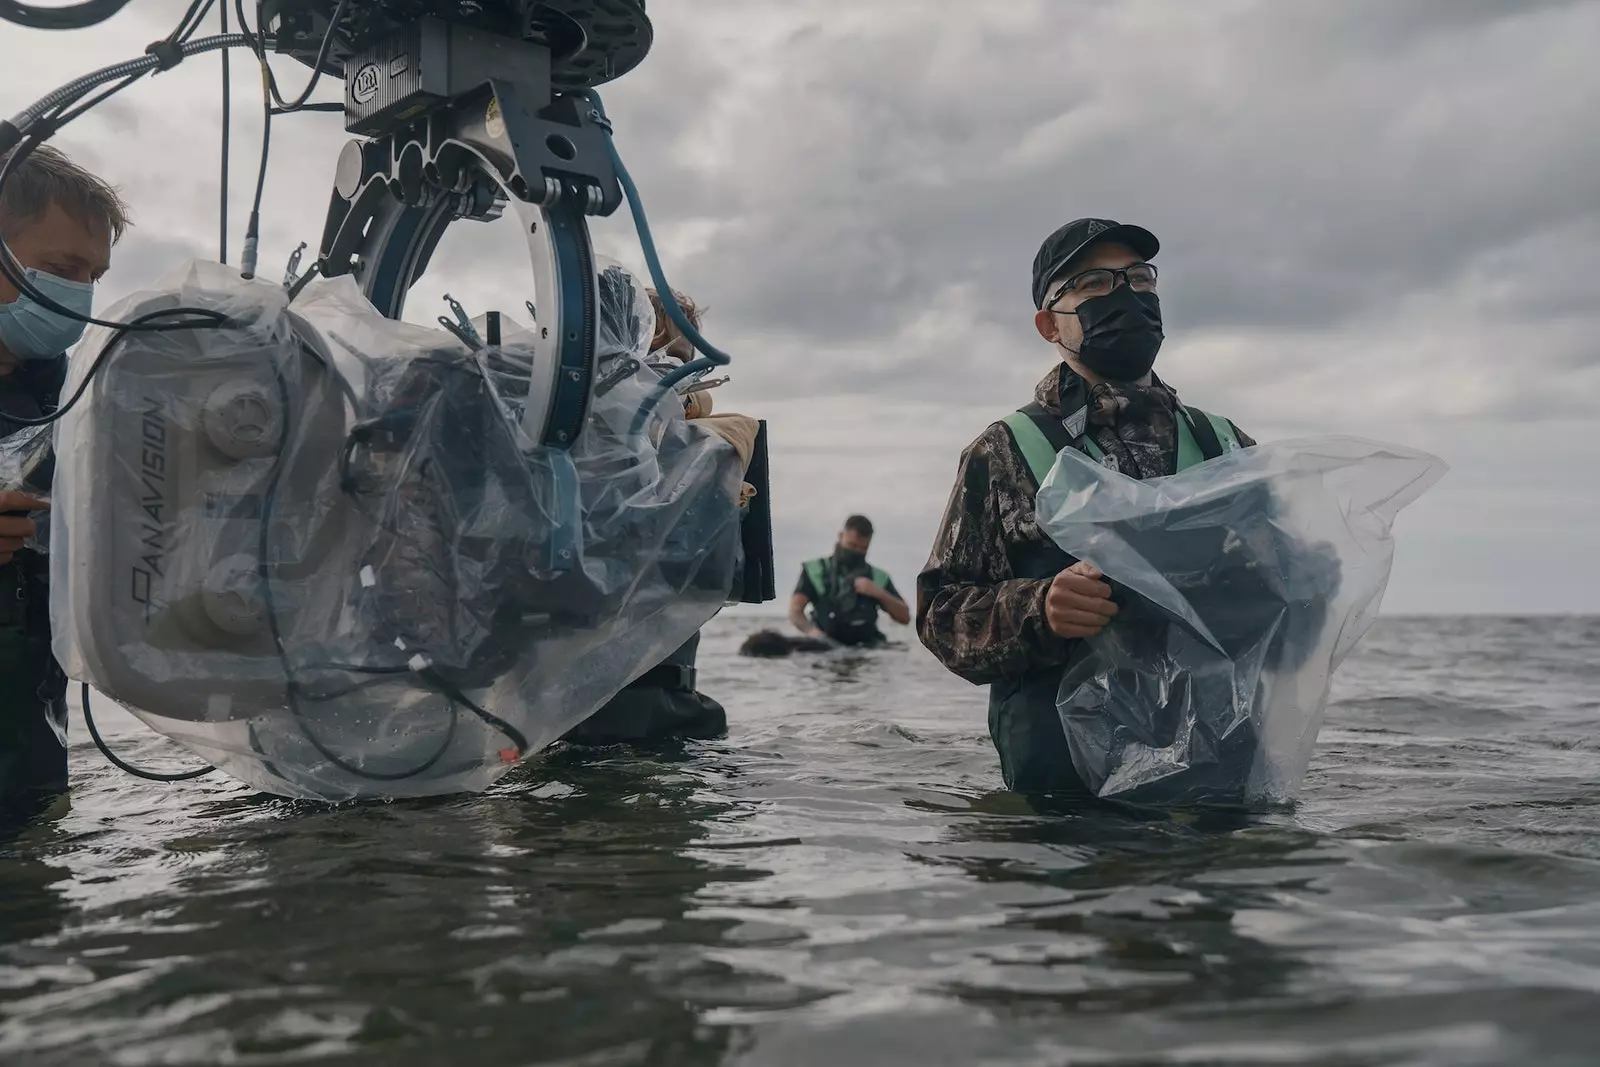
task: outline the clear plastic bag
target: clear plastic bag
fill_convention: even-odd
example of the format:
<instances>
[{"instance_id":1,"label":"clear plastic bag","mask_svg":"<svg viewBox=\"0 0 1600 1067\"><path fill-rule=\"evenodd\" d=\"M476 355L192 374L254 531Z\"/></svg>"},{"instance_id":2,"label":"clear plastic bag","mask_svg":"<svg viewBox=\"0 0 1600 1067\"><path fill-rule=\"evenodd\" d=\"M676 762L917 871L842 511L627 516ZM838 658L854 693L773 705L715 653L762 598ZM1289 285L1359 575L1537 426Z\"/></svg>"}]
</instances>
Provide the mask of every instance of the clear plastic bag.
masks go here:
<instances>
[{"instance_id":1,"label":"clear plastic bag","mask_svg":"<svg viewBox=\"0 0 1600 1067\"><path fill-rule=\"evenodd\" d=\"M1214 803L1256 805L1292 800L1303 779L1327 705L1331 675L1376 619L1392 566L1394 517L1446 473L1444 462L1423 452L1354 438L1330 437L1276 443L1230 453L1167 478L1138 481L1109 470L1072 450L1062 452L1036 499L1040 524L1064 551L1104 572L1121 611L1068 665L1059 690L1058 708L1078 775L1101 798L1152 804Z\"/></svg>"},{"instance_id":2,"label":"clear plastic bag","mask_svg":"<svg viewBox=\"0 0 1600 1067\"><path fill-rule=\"evenodd\" d=\"M225 313L226 327L131 335L118 340L80 405L61 421L52 599L56 655L70 676L93 685L151 725L252 786L278 794L322 799L435 794L483 789L521 757L547 746L687 640L725 603L739 560L739 459L732 447L665 404L639 434L633 418L659 378L646 368L592 399L584 432L568 450L539 447L520 428L531 354L514 336L476 353L446 332L382 318L348 278L314 281L290 307L281 288L196 262L158 291L132 295L104 316L120 320L181 304ZM654 323L636 283L623 274L601 289L602 321L633 323L631 338L602 328L601 355L644 354ZM79 378L112 336L97 330L72 365Z\"/></svg>"},{"instance_id":3,"label":"clear plastic bag","mask_svg":"<svg viewBox=\"0 0 1600 1067\"><path fill-rule=\"evenodd\" d=\"M54 424L24 427L0 441L0 489L21 492L48 502L52 499L51 481L54 464L53 438ZM48 553L50 525L48 509L30 513L35 525L34 534L24 541L24 546L43 554Z\"/></svg>"}]
</instances>

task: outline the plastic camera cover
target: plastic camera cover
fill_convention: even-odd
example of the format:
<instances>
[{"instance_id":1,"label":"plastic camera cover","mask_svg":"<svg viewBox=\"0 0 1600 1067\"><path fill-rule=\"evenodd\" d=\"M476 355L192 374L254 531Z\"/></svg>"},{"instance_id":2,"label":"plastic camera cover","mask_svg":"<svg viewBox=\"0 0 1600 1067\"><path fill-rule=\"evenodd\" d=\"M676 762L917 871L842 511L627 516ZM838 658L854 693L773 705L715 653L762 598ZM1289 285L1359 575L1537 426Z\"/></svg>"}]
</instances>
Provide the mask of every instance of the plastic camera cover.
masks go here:
<instances>
[{"instance_id":1,"label":"plastic camera cover","mask_svg":"<svg viewBox=\"0 0 1600 1067\"><path fill-rule=\"evenodd\" d=\"M224 313L225 326L169 332L91 333L72 362L70 391L107 346L110 350L81 403L60 422L51 579L56 655L66 670L242 781L275 794L320 799L437 794L484 789L522 757L546 747L686 641L724 604L739 562L739 457L721 438L684 420L677 404L659 405L642 433L630 431L659 378L646 368L592 399L584 432L568 451L531 446L519 428L534 355L513 329L496 349L470 350L447 332L382 318L348 277L313 282L290 306L282 289L209 263L192 263L158 289L125 298L105 316L120 320L179 305ZM619 270L600 290L600 353L643 357L653 325L641 286Z\"/></svg>"}]
</instances>

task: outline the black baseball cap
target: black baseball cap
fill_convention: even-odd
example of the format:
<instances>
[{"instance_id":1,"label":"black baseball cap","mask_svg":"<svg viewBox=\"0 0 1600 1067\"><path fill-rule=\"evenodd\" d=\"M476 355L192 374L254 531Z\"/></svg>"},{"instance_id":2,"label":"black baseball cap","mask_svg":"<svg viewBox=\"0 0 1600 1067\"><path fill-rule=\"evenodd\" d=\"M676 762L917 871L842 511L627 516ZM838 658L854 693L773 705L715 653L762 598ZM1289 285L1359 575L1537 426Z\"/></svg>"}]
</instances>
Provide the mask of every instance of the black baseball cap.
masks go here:
<instances>
[{"instance_id":1,"label":"black baseball cap","mask_svg":"<svg viewBox=\"0 0 1600 1067\"><path fill-rule=\"evenodd\" d=\"M1154 258L1160 250L1159 241L1151 232L1141 227L1105 219L1083 218L1065 224L1045 239L1036 256L1033 267L1032 294L1036 308L1043 308L1049 285L1072 260L1093 245L1113 241L1125 244L1146 260Z\"/></svg>"}]
</instances>

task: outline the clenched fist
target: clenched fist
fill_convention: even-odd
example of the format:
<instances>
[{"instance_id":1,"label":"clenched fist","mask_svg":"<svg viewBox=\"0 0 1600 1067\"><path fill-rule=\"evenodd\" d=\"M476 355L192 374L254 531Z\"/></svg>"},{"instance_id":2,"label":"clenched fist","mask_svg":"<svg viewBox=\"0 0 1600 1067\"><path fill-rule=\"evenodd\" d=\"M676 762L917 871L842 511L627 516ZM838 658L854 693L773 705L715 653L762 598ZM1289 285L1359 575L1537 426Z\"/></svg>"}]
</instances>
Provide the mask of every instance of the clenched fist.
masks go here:
<instances>
[{"instance_id":1,"label":"clenched fist","mask_svg":"<svg viewBox=\"0 0 1600 1067\"><path fill-rule=\"evenodd\" d=\"M1090 564L1079 562L1056 576L1049 589L1046 600L1046 621L1052 632L1064 638L1087 638L1099 633L1118 611L1118 607L1111 599L1111 588L1103 579L1103 574Z\"/></svg>"},{"instance_id":2,"label":"clenched fist","mask_svg":"<svg viewBox=\"0 0 1600 1067\"><path fill-rule=\"evenodd\" d=\"M49 509L49 503L23 492L5 491L0 493L0 564L9 563L15 554L35 532L35 522L25 515L4 514L10 512L34 512Z\"/></svg>"}]
</instances>

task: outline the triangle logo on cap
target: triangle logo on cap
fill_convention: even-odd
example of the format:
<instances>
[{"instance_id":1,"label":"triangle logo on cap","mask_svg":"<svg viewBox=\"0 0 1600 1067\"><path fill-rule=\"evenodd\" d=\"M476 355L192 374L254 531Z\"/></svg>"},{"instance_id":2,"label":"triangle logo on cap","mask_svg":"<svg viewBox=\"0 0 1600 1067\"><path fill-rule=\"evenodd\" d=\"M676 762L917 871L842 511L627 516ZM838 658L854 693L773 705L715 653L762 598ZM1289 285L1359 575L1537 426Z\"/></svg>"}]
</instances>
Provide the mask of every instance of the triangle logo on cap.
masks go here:
<instances>
[{"instance_id":1,"label":"triangle logo on cap","mask_svg":"<svg viewBox=\"0 0 1600 1067\"><path fill-rule=\"evenodd\" d=\"M1093 220L1088 224L1087 231L1087 237L1093 237L1111 228L1109 224L1097 220Z\"/></svg>"}]
</instances>

